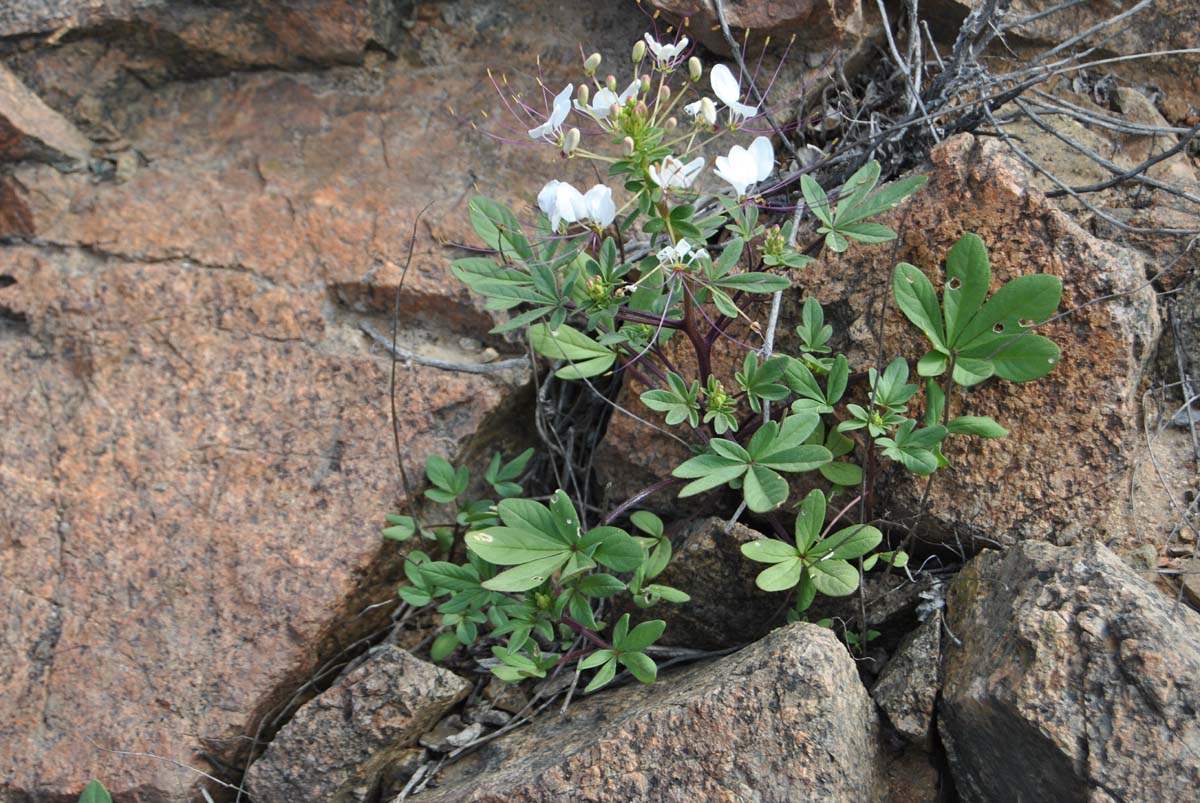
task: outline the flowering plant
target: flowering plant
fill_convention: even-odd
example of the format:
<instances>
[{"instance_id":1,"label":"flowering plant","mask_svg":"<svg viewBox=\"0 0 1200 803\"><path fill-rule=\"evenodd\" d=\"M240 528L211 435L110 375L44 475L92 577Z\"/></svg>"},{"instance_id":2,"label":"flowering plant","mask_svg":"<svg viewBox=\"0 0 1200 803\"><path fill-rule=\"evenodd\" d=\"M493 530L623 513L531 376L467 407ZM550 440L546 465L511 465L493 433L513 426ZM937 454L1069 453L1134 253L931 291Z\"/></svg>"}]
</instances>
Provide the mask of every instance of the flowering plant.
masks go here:
<instances>
[{"instance_id":1,"label":"flowering plant","mask_svg":"<svg viewBox=\"0 0 1200 803\"><path fill-rule=\"evenodd\" d=\"M925 183L919 176L879 186L880 166L864 164L833 194L811 178L812 164L781 177L769 129L753 129L764 116L765 97L753 103L730 68L720 63L706 73L685 38L667 44L648 35L633 47L634 76L624 87L615 75L598 80L599 54L584 60L585 83L548 94L549 107L527 131L529 141L549 143L568 159L589 159L606 166L608 181L583 190L556 178L537 195L538 219L524 225L508 207L479 197L469 203L470 220L488 253L456 260L453 274L508 317L495 332L526 331L535 352L553 361L558 379L585 381L613 373L641 384L640 401L681 432L694 453L667 477L589 524L589 510L559 489L546 503L524 498L518 480L528 454L507 466L494 459L487 478L502 500L460 501L467 487L466 473L435 457L426 466L432 501L457 506L454 528L429 531L412 516L395 516L386 536L402 540L419 533L451 545L461 535L469 561L462 566L413 553L402 597L414 604L437 604L445 631L434 643L435 659L477 643L480 624L491 627L491 670L506 681L540 676L564 662L595 672L587 690L606 685L621 666L643 682L654 679L657 666L647 652L664 631L661 619L632 626L629 613L610 626L601 617L607 597L628 592L639 607L688 601L686 593L654 582L672 558L671 543L658 516L635 508L655 492L678 487L681 498L726 487L741 498L737 510L758 513L779 537L744 545L745 557L772 565L757 577L760 588L791 593L789 619L804 618L816 595L847 596L860 586L860 572L884 562L902 568L908 557L899 549L876 550L885 541L868 505L880 456L922 476L948 464L941 445L949 435L1003 436L1007 432L988 417L949 416L954 384L971 385L993 375L1020 382L1046 374L1058 357L1054 343L1025 331L1054 313L1062 288L1053 277L1021 277L985 302L991 275L982 241L969 234L949 253L943 317L932 284L915 266L899 264L893 285L898 305L934 347L916 366L926 380L923 418L909 417L909 407L919 390L905 358L852 374L847 356L834 353L822 307L811 297L804 304L796 354L775 353L774 340L781 295L818 254L889 241L896 233L871 219L898 205ZM782 516L791 491L787 475L818 471L824 485L805 496L790 539ZM744 352L731 376L714 371L713 350L722 341ZM746 139L716 156L710 171L707 154L721 138ZM826 524L827 502L840 495L853 498ZM782 226L760 223L761 211L792 215ZM866 384L857 404L842 400L855 384ZM858 504L858 521L831 531ZM758 318L762 300L772 301L765 326ZM797 247L802 227L812 240Z\"/></svg>"}]
</instances>

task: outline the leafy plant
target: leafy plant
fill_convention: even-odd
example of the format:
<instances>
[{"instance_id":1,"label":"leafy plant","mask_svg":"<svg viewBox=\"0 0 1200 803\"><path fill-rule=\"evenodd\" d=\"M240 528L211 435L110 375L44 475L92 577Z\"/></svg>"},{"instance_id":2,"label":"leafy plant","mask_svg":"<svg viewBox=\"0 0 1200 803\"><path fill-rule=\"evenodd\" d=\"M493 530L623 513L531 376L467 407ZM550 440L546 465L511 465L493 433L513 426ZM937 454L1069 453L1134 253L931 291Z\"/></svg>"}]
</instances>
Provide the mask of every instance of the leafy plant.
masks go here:
<instances>
[{"instance_id":1,"label":"leafy plant","mask_svg":"<svg viewBox=\"0 0 1200 803\"><path fill-rule=\"evenodd\" d=\"M573 83L556 93L544 120L528 133L570 158L594 159L618 189L601 182L584 192L563 181L550 180L537 196L538 216L525 221L497 201L474 197L467 206L470 221L486 252L454 261L452 273L506 318L495 332L522 331L560 379L586 381L613 373L638 384L640 401L693 451L661 481L589 524L590 509L559 490L544 499L523 498L522 479L530 452L509 463L494 455L484 476L497 499L469 499L470 472L434 455L426 461L427 503L450 508L443 521L428 524L414 513L390 516L383 536L401 542L419 535L429 549L408 554L401 598L441 616L430 653L438 661L465 651L506 682L542 677L563 664L593 673L585 689L601 689L622 670L647 683L658 675L651 648L664 632L663 620L605 622L606 600L624 594L639 608L688 602L686 593L658 582L674 555L661 518L634 505L656 490L677 485L680 497L729 493L778 535L742 545L745 558L770 565L757 576L759 588L790 594L789 619L804 618L816 595L845 596L860 588L861 574L883 564L905 567L908 555L885 542L871 505L882 459L922 477L949 465L944 446L950 436L1003 437L1008 432L988 416L952 415L955 385L972 386L992 376L1022 382L1042 376L1058 361L1058 347L1032 330L1055 313L1062 285L1052 276L1019 277L988 297L991 275L985 247L976 235L966 234L948 253L942 298L920 269L903 262L894 269L893 292L900 310L931 342L910 383L910 360L895 354L885 366L855 365L835 348L836 334L815 297L804 300L794 352L773 349L775 318L759 321L759 301L789 291L823 250L832 256L897 237L878 217L904 201L926 182L922 176L881 184L881 166L870 161L829 192L812 175L831 166L821 160L800 170L801 215L780 225L764 223L755 192L768 185L776 169L772 142L761 136L718 157L711 177L732 189L707 204L706 163L695 143L738 134L760 108L743 102L736 77L719 64L709 74L722 108L697 90L704 66L678 48L642 42L634 48L635 78L622 89L617 79L596 80L599 55L590 56L578 94ZM808 472L810 485L787 538L793 480ZM718 342L742 349L730 376L713 369ZM846 643L860 648L877 633L841 627ZM828 502L841 494L851 500L827 523Z\"/></svg>"}]
</instances>

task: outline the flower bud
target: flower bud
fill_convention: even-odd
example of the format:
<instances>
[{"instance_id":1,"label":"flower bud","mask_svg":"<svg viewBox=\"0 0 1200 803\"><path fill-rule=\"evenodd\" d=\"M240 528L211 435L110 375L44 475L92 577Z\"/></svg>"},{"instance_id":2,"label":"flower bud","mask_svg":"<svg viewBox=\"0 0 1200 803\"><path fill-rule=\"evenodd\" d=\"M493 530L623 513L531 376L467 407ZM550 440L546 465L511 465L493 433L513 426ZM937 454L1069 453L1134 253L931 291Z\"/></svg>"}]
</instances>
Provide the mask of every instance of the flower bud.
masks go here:
<instances>
[{"instance_id":1,"label":"flower bud","mask_svg":"<svg viewBox=\"0 0 1200 803\"><path fill-rule=\"evenodd\" d=\"M671 93L670 87L667 85L663 85L660 90L659 95L659 99L660 103L668 103Z\"/></svg>"},{"instance_id":2,"label":"flower bud","mask_svg":"<svg viewBox=\"0 0 1200 803\"><path fill-rule=\"evenodd\" d=\"M584 63L584 71L589 76L594 75L602 60L601 54L597 52L587 57Z\"/></svg>"},{"instance_id":3,"label":"flower bud","mask_svg":"<svg viewBox=\"0 0 1200 803\"><path fill-rule=\"evenodd\" d=\"M587 106L590 98L590 87L586 84L582 84L579 88L577 94L577 98L581 106Z\"/></svg>"},{"instance_id":4,"label":"flower bud","mask_svg":"<svg viewBox=\"0 0 1200 803\"><path fill-rule=\"evenodd\" d=\"M648 108L647 104L643 101L639 101L634 108L635 114L642 117L646 116L648 113Z\"/></svg>"},{"instance_id":5,"label":"flower bud","mask_svg":"<svg viewBox=\"0 0 1200 803\"><path fill-rule=\"evenodd\" d=\"M644 93L648 93L651 87L651 79L649 74L645 74L641 76L641 87L640 92L644 94Z\"/></svg>"},{"instance_id":6,"label":"flower bud","mask_svg":"<svg viewBox=\"0 0 1200 803\"><path fill-rule=\"evenodd\" d=\"M578 128L571 128L565 135L563 140L562 149L564 155L571 156L577 148L581 139L581 135Z\"/></svg>"},{"instance_id":7,"label":"flower bud","mask_svg":"<svg viewBox=\"0 0 1200 803\"><path fill-rule=\"evenodd\" d=\"M632 59L635 64L639 63L645 58L647 46L643 40L639 40L634 45L632 53Z\"/></svg>"},{"instance_id":8,"label":"flower bud","mask_svg":"<svg viewBox=\"0 0 1200 803\"><path fill-rule=\"evenodd\" d=\"M665 127L668 129L675 129L678 125L678 121L676 117L672 116L665 121Z\"/></svg>"},{"instance_id":9,"label":"flower bud","mask_svg":"<svg viewBox=\"0 0 1200 803\"><path fill-rule=\"evenodd\" d=\"M615 75L610 74L606 77L605 82L605 86L611 91L616 92L617 88L617 80Z\"/></svg>"},{"instance_id":10,"label":"flower bud","mask_svg":"<svg viewBox=\"0 0 1200 803\"><path fill-rule=\"evenodd\" d=\"M700 117L710 126L715 126L717 117L717 111L714 102L709 98L706 97L702 99L700 109Z\"/></svg>"},{"instance_id":11,"label":"flower bud","mask_svg":"<svg viewBox=\"0 0 1200 803\"><path fill-rule=\"evenodd\" d=\"M632 137L626 136L623 142L624 150L624 154L628 156L633 154L635 149L635 144Z\"/></svg>"},{"instance_id":12,"label":"flower bud","mask_svg":"<svg viewBox=\"0 0 1200 803\"><path fill-rule=\"evenodd\" d=\"M692 82L697 82L701 79L703 72L701 63L697 56L693 56L689 59L688 64L689 76Z\"/></svg>"}]
</instances>

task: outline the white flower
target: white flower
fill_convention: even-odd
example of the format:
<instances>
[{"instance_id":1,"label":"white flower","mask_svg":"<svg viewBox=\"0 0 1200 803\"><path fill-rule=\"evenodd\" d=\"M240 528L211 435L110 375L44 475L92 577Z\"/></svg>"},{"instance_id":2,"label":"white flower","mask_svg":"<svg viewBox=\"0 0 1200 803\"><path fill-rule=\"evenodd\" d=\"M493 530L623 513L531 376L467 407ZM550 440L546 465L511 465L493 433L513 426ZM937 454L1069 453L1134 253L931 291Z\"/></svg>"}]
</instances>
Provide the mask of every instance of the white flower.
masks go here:
<instances>
[{"instance_id":1,"label":"white flower","mask_svg":"<svg viewBox=\"0 0 1200 803\"><path fill-rule=\"evenodd\" d=\"M710 79L712 88L718 99L727 106L733 119L742 119L753 116L757 113L757 106L750 106L740 102L740 84L726 65L715 65L710 72Z\"/></svg>"},{"instance_id":2,"label":"white flower","mask_svg":"<svg viewBox=\"0 0 1200 803\"><path fill-rule=\"evenodd\" d=\"M557 230L561 222L572 223L590 223L600 228L604 228L611 224L617 214L610 187L603 185L596 185L584 194L568 183L551 179L538 194L538 206L549 219L552 230Z\"/></svg>"},{"instance_id":3,"label":"white flower","mask_svg":"<svg viewBox=\"0 0 1200 803\"><path fill-rule=\"evenodd\" d=\"M616 207L612 197L612 189L605 185L599 184L592 187L583 197L584 210L579 220L583 223L586 219L599 228L605 228L612 223L616 215Z\"/></svg>"},{"instance_id":4,"label":"white flower","mask_svg":"<svg viewBox=\"0 0 1200 803\"><path fill-rule=\"evenodd\" d=\"M699 254L699 250L693 253L689 244L685 239L681 239L678 243L673 246L667 246L657 252L657 258L660 265L670 266L678 264L686 264L690 261L689 256L693 258Z\"/></svg>"},{"instance_id":5,"label":"white flower","mask_svg":"<svg viewBox=\"0 0 1200 803\"><path fill-rule=\"evenodd\" d=\"M571 109L571 97L573 90L573 84L569 84L553 99L552 110L546 122L542 125L528 131L529 136L533 139L544 139L551 142L556 142L561 134L561 127Z\"/></svg>"},{"instance_id":6,"label":"white flower","mask_svg":"<svg viewBox=\"0 0 1200 803\"><path fill-rule=\"evenodd\" d=\"M597 91L590 105L585 106L576 101L576 108L588 114L597 120L606 120L614 105L624 105L628 99L636 95L641 86L640 79L634 79L620 95L605 87Z\"/></svg>"},{"instance_id":7,"label":"white flower","mask_svg":"<svg viewBox=\"0 0 1200 803\"><path fill-rule=\"evenodd\" d=\"M565 221L569 223L577 221L583 208L583 195L570 184L551 179L538 194L538 205L542 212L549 218L552 230L558 230L560 222Z\"/></svg>"},{"instance_id":8,"label":"white flower","mask_svg":"<svg viewBox=\"0 0 1200 803\"><path fill-rule=\"evenodd\" d=\"M774 150L768 138L760 136L755 138L748 149L734 145L727 156L717 156L715 174L732 185L739 197L744 196L748 187L767 178L774 168Z\"/></svg>"},{"instance_id":9,"label":"white flower","mask_svg":"<svg viewBox=\"0 0 1200 803\"><path fill-rule=\"evenodd\" d=\"M709 126L715 126L717 117L716 106L710 98L705 97L698 101L688 104L684 108L684 112L696 120L705 122Z\"/></svg>"},{"instance_id":10,"label":"white flower","mask_svg":"<svg viewBox=\"0 0 1200 803\"><path fill-rule=\"evenodd\" d=\"M687 189L692 185L702 169L705 161L703 157L698 157L685 164L673 156L667 155L660 164L651 164L648 171L651 179L656 185L666 188L678 188Z\"/></svg>"},{"instance_id":11,"label":"white flower","mask_svg":"<svg viewBox=\"0 0 1200 803\"><path fill-rule=\"evenodd\" d=\"M663 44L654 39L650 34L646 32L644 39L660 69L666 69L672 66L674 61L685 51L689 43L689 39L685 36L675 44Z\"/></svg>"}]
</instances>

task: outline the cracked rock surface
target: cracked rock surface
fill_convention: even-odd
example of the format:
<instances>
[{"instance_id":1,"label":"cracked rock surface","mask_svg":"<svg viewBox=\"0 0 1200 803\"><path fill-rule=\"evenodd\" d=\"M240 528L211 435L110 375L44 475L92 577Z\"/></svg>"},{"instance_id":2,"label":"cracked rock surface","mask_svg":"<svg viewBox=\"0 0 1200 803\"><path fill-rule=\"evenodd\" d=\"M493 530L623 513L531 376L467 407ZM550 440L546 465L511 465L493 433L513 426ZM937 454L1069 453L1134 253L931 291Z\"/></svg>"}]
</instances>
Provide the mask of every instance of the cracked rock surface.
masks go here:
<instances>
[{"instance_id":1,"label":"cracked rock surface","mask_svg":"<svg viewBox=\"0 0 1200 803\"><path fill-rule=\"evenodd\" d=\"M1026 541L1001 554L988 552L969 563L950 588L946 621L963 645L946 644L938 728L948 751L957 789L964 801L1050 800L1112 802L1196 800L1200 773L1200 614L1165 597L1101 544L1069 549Z\"/></svg>"},{"instance_id":2,"label":"cracked rock surface","mask_svg":"<svg viewBox=\"0 0 1200 803\"><path fill-rule=\"evenodd\" d=\"M166 3L22 3L0 10L0 58L43 100L99 143L122 148L113 171L90 174L29 161L6 165L0 181L0 690L0 802L74 801L89 778L101 778L119 801L199 800L197 769L221 775L217 762L241 764L261 721L341 648L388 620L357 614L395 592L386 574L399 551L378 536L384 513L395 511L402 492L390 441L389 361L359 325L386 332L416 214L436 202L421 224L401 306L400 346L451 363L481 363L464 341L519 357L524 348L487 335L494 322L450 276L442 241L471 242L465 203L478 190L512 202L534 196L551 167L553 148L504 148L475 133L445 107L507 115L483 72L505 53L532 53L547 41L574 43L601 29L626 52L633 18L607 2L585 11L536 2L418 7L393 60L365 46L375 28L338 7L374 8L385 4L287 4L279 19L304 11L311 26L362 26L349 38L362 65L292 73L258 67L299 65L258 59L255 38L215 76L129 80L131 66L173 53L111 21L133 11L169 16ZM400 424L410 466L432 453L454 456L525 379L521 369L473 374L414 363L401 369ZM257 4L184 4L183 22L208 19L218 29L258 31ZM547 80L574 64L578 53L567 43L543 52ZM75 8L74 27L55 44L44 44L45 30L56 31ZM242 27L222 28L239 7L249 16ZM110 749L151 754L161 759L113 754ZM50 22L27 22L40 7Z\"/></svg>"}]
</instances>

